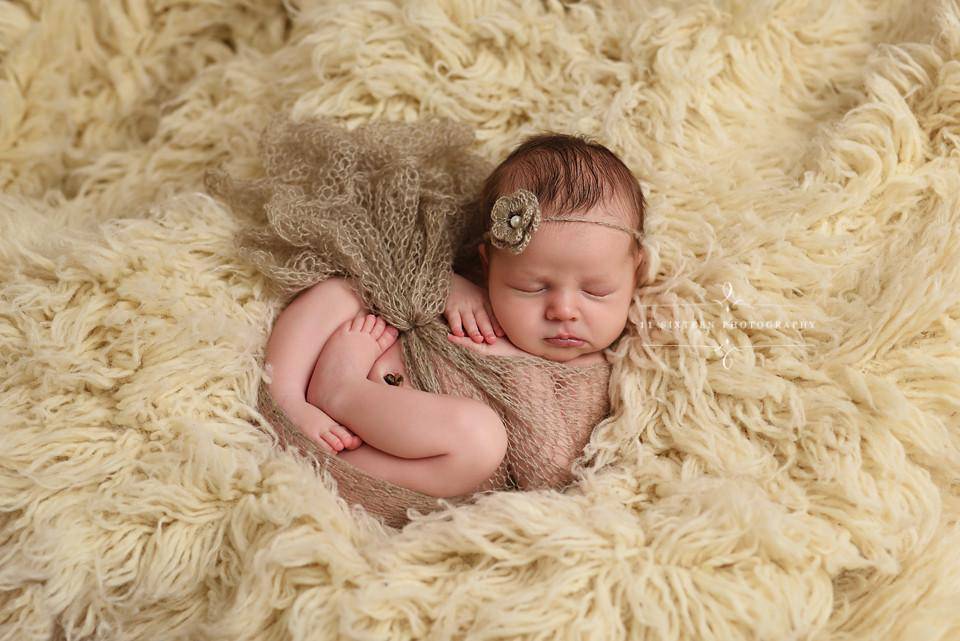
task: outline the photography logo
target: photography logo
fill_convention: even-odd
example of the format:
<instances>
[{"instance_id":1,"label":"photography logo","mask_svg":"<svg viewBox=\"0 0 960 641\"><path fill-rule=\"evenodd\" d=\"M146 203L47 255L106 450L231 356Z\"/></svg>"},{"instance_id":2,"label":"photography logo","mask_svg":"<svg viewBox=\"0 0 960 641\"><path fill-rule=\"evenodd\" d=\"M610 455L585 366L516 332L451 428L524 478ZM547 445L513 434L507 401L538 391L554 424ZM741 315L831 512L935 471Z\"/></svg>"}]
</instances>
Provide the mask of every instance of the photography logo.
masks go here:
<instances>
[{"instance_id":1,"label":"photography logo","mask_svg":"<svg viewBox=\"0 0 960 641\"><path fill-rule=\"evenodd\" d=\"M776 303L766 304L759 303L749 304L734 295L733 287L730 282L724 282L722 288L724 298L705 303L686 303L691 307L721 306L721 320L719 325L723 329L742 329L795 330L814 329L815 321L777 318L766 320L741 320L732 318L732 311L741 308L762 308L771 307L783 309L786 305ZM645 321L640 322L640 327L663 330L682 329L693 327L705 332L713 331L717 324L713 320L699 321L678 320L662 321ZM722 364L725 369L730 369L729 356L741 348L730 344L729 338L724 337L722 345L684 344L643 344L647 347L709 347L722 356ZM806 343L799 343L758 344L758 348L777 347L806 347ZM645 305L649 308L672 306L671 305Z\"/></svg>"}]
</instances>

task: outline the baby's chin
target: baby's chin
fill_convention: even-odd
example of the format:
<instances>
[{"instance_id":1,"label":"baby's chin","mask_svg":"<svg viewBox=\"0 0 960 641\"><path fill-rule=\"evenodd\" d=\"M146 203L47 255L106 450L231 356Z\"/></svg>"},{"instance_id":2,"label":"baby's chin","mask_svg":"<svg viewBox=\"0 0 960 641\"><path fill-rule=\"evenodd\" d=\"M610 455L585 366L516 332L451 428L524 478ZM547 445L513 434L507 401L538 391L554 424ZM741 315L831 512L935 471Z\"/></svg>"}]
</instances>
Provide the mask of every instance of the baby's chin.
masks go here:
<instances>
[{"instance_id":1,"label":"baby's chin","mask_svg":"<svg viewBox=\"0 0 960 641\"><path fill-rule=\"evenodd\" d=\"M548 360L556 362L565 363L590 359L595 359L597 351L583 350L567 347L552 347L546 344L544 348L527 349L526 347L518 347L524 351L535 356Z\"/></svg>"}]
</instances>

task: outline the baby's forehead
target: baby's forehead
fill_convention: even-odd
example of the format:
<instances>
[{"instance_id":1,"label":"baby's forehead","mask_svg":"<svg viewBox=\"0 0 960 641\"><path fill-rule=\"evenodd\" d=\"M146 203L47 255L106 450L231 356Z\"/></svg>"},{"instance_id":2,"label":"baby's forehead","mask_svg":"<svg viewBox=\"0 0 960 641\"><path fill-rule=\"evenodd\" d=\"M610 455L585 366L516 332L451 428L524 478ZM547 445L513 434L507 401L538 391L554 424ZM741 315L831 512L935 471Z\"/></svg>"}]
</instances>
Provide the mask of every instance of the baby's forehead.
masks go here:
<instances>
[{"instance_id":1,"label":"baby's forehead","mask_svg":"<svg viewBox=\"0 0 960 641\"><path fill-rule=\"evenodd\" d=\"M539 238L534 251L529 253L533 256L542 255L556 256L557 255L579 257L592 263L596 261L604 262L617 261L629 253L633 243L633 237L624 231L582 222L552 223L538 229Z\"/></svg>"},{"instance_id":2,"label":"baby's forehead","mask_svg":"<svg viewBox=\"0 0 960 641\"><path fill-rule=\"evenodd\" d=\"M533 276L544 277L555 275L565 275L583 278L601 279L619 272L627 262L620 253L599 247L583 247L573 251L564 252L558 251L543 251L521 255L507 262L506 268L512 272Z\"/></svg>"}]
</instances>

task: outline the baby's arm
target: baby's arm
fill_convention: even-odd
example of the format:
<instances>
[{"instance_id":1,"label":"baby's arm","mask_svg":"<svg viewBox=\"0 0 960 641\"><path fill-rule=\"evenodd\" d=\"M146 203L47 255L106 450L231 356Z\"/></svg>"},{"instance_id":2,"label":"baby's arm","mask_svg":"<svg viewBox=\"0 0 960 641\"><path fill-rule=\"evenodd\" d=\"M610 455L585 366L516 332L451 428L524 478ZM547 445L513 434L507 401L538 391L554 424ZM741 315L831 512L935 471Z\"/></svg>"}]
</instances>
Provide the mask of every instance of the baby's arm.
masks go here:
<instances>
[{"instance_id":1,"label":"baby's arm","mask_svg":"<svg viewBox=\"0 0 960 641\"><path fill-rule=\"evenodd\" d=\"M489 344L483 341L477 342L467 337L456 336L448 333L447 337L449 341L486 356L530 356L530 354L518 348L507 338L500 338L495 344Z\"/></svg>"}]
</instances>

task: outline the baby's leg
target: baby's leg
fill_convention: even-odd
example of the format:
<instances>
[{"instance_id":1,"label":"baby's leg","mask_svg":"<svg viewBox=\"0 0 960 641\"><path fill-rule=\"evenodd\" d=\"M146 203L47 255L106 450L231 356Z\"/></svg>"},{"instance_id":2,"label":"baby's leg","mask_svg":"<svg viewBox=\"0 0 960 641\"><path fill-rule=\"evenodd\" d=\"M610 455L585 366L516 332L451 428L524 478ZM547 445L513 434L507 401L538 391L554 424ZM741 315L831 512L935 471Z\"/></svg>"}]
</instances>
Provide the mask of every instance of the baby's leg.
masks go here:
<instances>
[{"instance_id":1,"label":"baby's leg","mask_svg":"<svg viewBox=\"0 0 960 641\"><path fill-rule=\"evenodd\" d=\"M470 453L459 452L464 456L445 455L415 459L409 459L393 456L364 443L354 450L339 452L338 457L374 476L404 487L437 497L450 497L470 493L496 490L490 478L499 466L493 466L492 470L488 468L476 474L465 474L463 458Z\"/></svg>"},{"instance_id":2,"label":"baby's leg","mask_svg":"<svg viewBox=\"0 0 960 641\"><path fill-rule=\"evenodd\" d=\"M333 277L323 281L300 293L280 314L276 320L266 347L265 364L271 372L272 380L268 388L271 395L302 433L332 453L345 448L357 448L361 440L318 408L308 403L306 398L307 390L316 362L328 337L346 320L353 318L363 307L362 301L345 279Z\"/></svg>"},{"instance_id":3,"label":"baby's leg","mask_svg":"<svg viewBox=\"0 0 960 641\"><path fill-rule=\"evenodd\" d=\"M372 475L433 496L450 497L475 490L496 471L506 451L506 433L500 418L491 408L476 400L377 383L366 378L372 364L396 339L381 318L362 314L343 324L327 339L310 383L307 400L321 408L335 420L359 434L368 445L338 455Z\"/></svg>"}]
</instances>

